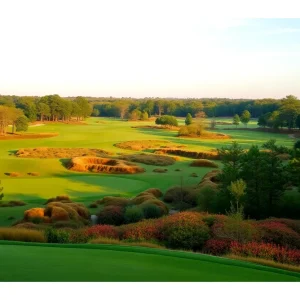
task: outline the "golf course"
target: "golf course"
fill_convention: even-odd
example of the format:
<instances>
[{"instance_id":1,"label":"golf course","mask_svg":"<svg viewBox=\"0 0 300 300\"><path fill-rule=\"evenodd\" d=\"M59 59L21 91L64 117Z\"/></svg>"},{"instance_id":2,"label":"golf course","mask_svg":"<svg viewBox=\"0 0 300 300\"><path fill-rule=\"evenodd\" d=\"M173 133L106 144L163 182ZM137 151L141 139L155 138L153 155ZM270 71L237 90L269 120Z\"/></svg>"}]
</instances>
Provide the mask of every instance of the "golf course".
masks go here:
<instances>
[{"instance_id":1,"label":"golf course","mask_svg":"<svg viewBox=\"0 0 300 300\"><path fill-rule=\"evenodd\" d=\"M98 174L69 171L64 165L62 158L31 158L15 157L15 151L24 148L95 148L107 151L113 155L139 153L143 152L117 148L115 144L126 141L143 141L147 140L164 141L183 146L195 151L207 151L229 145L236 140L242 147L247 148L254 144L261 145L268 139L274 138L281 145L292 147L294 140L286 134L280 134L238 130L224 130L224 125L217 126L215 131L230 135L230 139L219 140L209 139L202 140L190 138L178 137L176 131L153 129L146 128L146 125L153 125L155 121L141 122L130 122L109 118L90 118L85 121L86 124L46 124L42 126L30 126L26 134L55 133L59 135L50 138L11 140L0 140L0 154L1 168L0 179L5 187L5 197L3 201L21 200L27 203L25 207L10 207L0 210L0 226L9 226L23 215L24 209L41 206L48 198L63 194L67 194L75 201L83 202L86 206L105 195L132 196L148 188L158 188L165 191L172 186L180 184L182 179L185 185L191 185L199 183L202 177L213 168L205 167L196 169L189 166L192 160L188 158L180 157L172 166L168 166L167 175L152 172L154 167L150 165L140 164L147 172L139 174ZM257 128L256 120L252 120L247 127ZM4 175L13 172L17 173L18 177ZM27 175L31 172L37 172L38 176ZM198 177L189 177L194 171ZM183 124L185 119L179 119L179 124ZM220 118L221 120L229 121L229 119ZM178 168L182 172L174 172ZM14 216L12 220L7 219Z\"/></svg>"}]
</instances>

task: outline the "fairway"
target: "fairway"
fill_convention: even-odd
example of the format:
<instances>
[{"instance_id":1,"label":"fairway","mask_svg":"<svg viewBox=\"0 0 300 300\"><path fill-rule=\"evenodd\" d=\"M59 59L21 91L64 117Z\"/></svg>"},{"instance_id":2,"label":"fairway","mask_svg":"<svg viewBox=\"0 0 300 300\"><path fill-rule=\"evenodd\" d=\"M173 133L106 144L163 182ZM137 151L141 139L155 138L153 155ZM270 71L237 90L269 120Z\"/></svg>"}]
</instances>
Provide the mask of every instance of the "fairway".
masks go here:
<instances>
[{"instance_id":1,"label":"fairway","mask_svg":"<svg viewBox=\"0 0 300 300\"><path fill-rule=\"evenodd\" d=\"M0 179L4 188L5 197L3 201L16 200L26 201L27 205L22 207L0 208L0 226L9 226L17 219L21 218L25 209L42 206L46 199L62 194L68 194L74 201L81 201L88 205L95 200L100 199L106 195L117 195L132 196L148 188L158 188L165 192L170 186L179 185L182 179L185 186L199 183L201 179L211 168L190 168L191 159L181 158L173 165L166 167L168 169L167 176L153 172L155 166L140 164L147 172L140 174L104 174L82 173L70 171L63 166L63 159L19 158L13 155L14 151L23 148L52 147L79 148L99 148L116 155L121 153L132 154L138 151L121 149L114 146L116 143L133 140L164 140L186 146L185 149L198 151L215 149L230 144L235 139L243 148L248 148L253 144L262 145L267 139L275 138L279 144L292 147L293 139L283 134L274 134L250 131L230 130L223 130L226 125L218 126L215 131L229 134L233 139L218 140L187 138L177 137L177 132L173 131L144 128L131 128L134 126L153 125L155 121L139 122L130 122L109 118L88 118L85 125L69 124L49 124L29 128L29 133L55 132L59 135L50 138L15 140L0 140ZM21 175L17 177L11 177L3 174L15 171ZM39 176L34 177L27 174L29 172L38 172ZM256 119L249 123L249 127L256 127ZM199 177L190 177L194 171ZM179 124L183 124L184 120L179 118ZM179 168L182 172L174 172ZM9 216L16 219L8 220Z\"/></svg>"},{"instance_id":2,"label":"fairway","mask_svg":"<svg viewBox=\"0 0 300 300\"><path fill-rule=\"evenodd\" d=\"M104 282L113 281L206 281L300 281L300 274L233 260L200 254L176 251L162 250L110 245L63 245L8 243L0 242L0 281L100 281Z\"/></svg>"}]
</instances>

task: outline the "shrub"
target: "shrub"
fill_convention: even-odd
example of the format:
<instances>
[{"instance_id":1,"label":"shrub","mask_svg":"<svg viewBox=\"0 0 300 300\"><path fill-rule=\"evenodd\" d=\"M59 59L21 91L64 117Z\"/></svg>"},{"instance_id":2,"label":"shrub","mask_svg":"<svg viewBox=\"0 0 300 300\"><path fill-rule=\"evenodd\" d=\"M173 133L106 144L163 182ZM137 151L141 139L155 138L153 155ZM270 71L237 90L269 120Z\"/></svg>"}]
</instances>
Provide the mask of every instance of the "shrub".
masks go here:
<instances>
[{"instance_id":1,"label":"shrub","mask_svg":"<svg viewBox=\"0 0 300 300\"><path fill-rule=\"evenodd\" d=\"M259 233L257 229L251 221L243 220L242 214L236 213L237 214L232 214L225 219L222 223L219 222L213 225L212 229L213 235L219 239L228 239L233 241L244 242L248 242L259 237Z\"/></svg>"},{"instance_id":2,"label":"shrub","mask_svg":"<svg viewBox=\"0 0 300 300\"><path fill-rule=\"evenodd\" d=\"M273 260L277 262L298 265L300 265L300 250L294 250L283 247L268 243L263 243L251 242L243 244L236 242L231 242L230 248L230 252L235 255L255 257L263 258Z\"/></svg>"},{"instance_id":3,"label":"shrub","mask_svg":"<svg viewBox=\"0 0 300 300\"><path fill-rule=\"evenodd\" d=\"M205 159L197 159L199 160L194 160L191 164L191 166L196 167L207 167L218 168L218 166L215 162Z\"/></svg>"},{"instance_id":4,"label":"shrub","mask_svg":"<svg viewBox=\"0 0 300 300\"><path fill-rule=\"evenodd\" d=\"M157 206L161 211L161 214L164 215L168 214L169 210L165 203L164 202L157 199L150 199L152 200L148 200L142 203L144 204L141 205L147 205L149 204Z\"/></svg>"},{"instance_id":5,"label":"shrub","mask_svg":"<svg viewBox=\"0 0 300 300\"><path fill-rule=\"evenodd\" d=\"M112 206L107 206L102 209L98 214L98 224L102 224L117 225L117 226L123 224L124 222L124 211L122 207L118 206L114 206L110 205Z\"/></svg>"},{"instance_id":6,"label":"shrub","mask_svg":"<svg viewBox=\"0 0 300 300\"><path fill-rule=\"evenodd\" d=\"M83 225L82 223L74 221L58 221L54 223L53 222L52 227L57 229L62 228L78 229L82 227Z\"/></svg>"},{"instance_id":7,"label":"shrub","mask_svg":"<svg viewBox=\"0 0 300 300\"><path fill-rule=\"evenodd\" d=\"M113 238L117 238L119 237L119 233L116 227L109 225L95 225L85 229L84 234L90 238L93 237L98 237Z\"/></svg>"},{"instance_id":8,"label":"shrub","mask_svg":"<svg viewBox=\"0 0 300 300\"><path fill-rule=\"evenodd\" d=\"M148 219L158 218L162 216L163 214L163 212L161 208L156 205L152 203L143 203L141 206L145 218Z\"/></svg>"},{"instance_id":9,"label":"shrub","mask_svg":"<svg viewBox=\"0 0 300 300\"><path fill-rule=\"evenodd\" d=\"M128 206L125 210L124 216L125 222L126 223L134 223L139 221L143 219L144 218L144 214L142 209L139 207L135 205L133 206Z\"/></svg>"},{"instance_id":10,"label":"shrub","mask_svg":"<svg viewBox=\"0 0 300 300\"><path fill-rule=\"evenodd\" d=\"M203 252L215 255L223 255L229 252L231 243L229 240L223 239L211 239L206 242L204 247Z\"/></svg>"},{"instance_id":11,"label":"shrub","mask_svg":"<svg viewBox=\"0 0 300 300\"><path fill-rule=\"evenodd\" d=\"M28 173L27 174L27 175L32 176L37 176L41 175L37 172L30 172Z\"/></svg>"},{"instance_id":12,"label":"shrub","mask_svg":"<svg viewBox=\"0 0 300 300\"><path fill-rule=\"evenodd\" d=\"M69 237L69 232L59 229L58 230L50 227L45 230L45 235L48 242L49 243L68 243L70 242Z\"/></svg>"},{"instance_id":13,"label":"shrub","mask_svg":"<svg viewBox=\"0 0 300 300\"><path fill-rule=\"evenodd\" d=\"M131 204L134 204L138 205L144 203L146 201L153 200L157 200L157 198L151 194L147 193L142 193L140 194L131 200Z\"/></svg>"},{"instance_id":14,"label":"shrub","mask_svg":"<svg viewBox=\"0 0 300 300\"><path fill-rule=\"evenodd\" d=\"M43 232L36 230L29 229L23 228L0 228L0 240L11 240L15 241L32 242L38 242L42 243L46 242L45 236Z\"/></svg>"},{"instance_id":15,"label":"shrub","mask_svg":"<svg viewBox=\"0 0 300 300\"><path fill-rule=\"evenodd\" d=\"M24 220L28 220L27 221L33 218L43 218L44 216L44 210L45 212L44 208L31 208L33 209L26 210L24 213Z\"/></svg>"},{"instance_id":16,"label":"shrub","mask_svg":"<svg viewBox=\"0 0 300 300\"><path fill-rule=\"evenodd\" d=\"M129 240L134 241L143 241L148 240L146 241L157 240L162 240L162 234L161 227L162 223L160 219L156 220L151 219L149 220L144 220L138 223L135 223L121 226L120 229L120 235L121 239Z\"/></svg>"},{"instance_id":17,"label":"shrub","mask_svg":"<svg viewBox=\"0 0 300 300\"><path fill-rule=\"evenodd\" d=\"M260 221L258 224L258 228L259 228L262 234L262 240L267 243L271 243L291 248L300 248L300 236L297 232L290 228L285 224L277 221L267 220L263 220L265 221Z\"/></svg>"},{"instance_id":18,"label":"shrub","mask_svg":"<svg viewBox=\"0 0 300 300\"><path fill-rule=\"evenodd\" d=\"M182 186L184 187L177 186L173 187L172 187L166 191L165 195L163 200L168 203L172 203L175 209L183 210L188 208L195 207L197 203L198 195L199 191L194 187Z\"/></svg>"},{"instance_id":19,"label":"shrub","mask_svg":"<svg viewBox=\"0 0 300 300\"><path fill-rule=\"evenodd\" d=\"M97 203L93 202L95 203L91 203L89 206L89 208L97 208L98 207Z\"/></svg>"},{"instance_id":20,"label":"shrub","mask_svg":"<svg viewBox=\"0 0 300 300\"><path fill-rule=\"evenodd\" d=\"M161 190L157 188L150 188L146 190L142 193L146 193L151 194L156 197L158 198L162 196L163 196L163 194Z\"/></svg>"},{"instance_id":21,"label":"shrub","mask_svg":"<svg viewBox=\"0 0 300 300\"><path fill-rule=\"evenodd\" d=\"M127 206L129 203L129 199L123 197L111 196L105 196L103 199L96 201L96 203L101 205L108 206Z\"/></svg>"},{"instance_id":22,"label":"shrub","mask_svg":"<svg viewBox=\"0 0 300 300\"><path fill-rule=\"evenodd\" d=\"M158 117L155 122L157 125L172 126L178 126L178 123L176 118L172 116L167 115L163 115L165 116Z\"/></svg>"},{"instance_id":23,"label":"shrub","mask_svg":"<svg viewBox=\"0 0 300 300\"><path fill-rule=\"evenodd\" d=\"M204 244L208 240L209 236L209 229L207 225L203 222L201 214L193 212L182 212L164 218L162 230L163 234L163 239L165 242L167 247L177 249L183 249L196 251L202 249Z\"/></svg>"}]
</instances>

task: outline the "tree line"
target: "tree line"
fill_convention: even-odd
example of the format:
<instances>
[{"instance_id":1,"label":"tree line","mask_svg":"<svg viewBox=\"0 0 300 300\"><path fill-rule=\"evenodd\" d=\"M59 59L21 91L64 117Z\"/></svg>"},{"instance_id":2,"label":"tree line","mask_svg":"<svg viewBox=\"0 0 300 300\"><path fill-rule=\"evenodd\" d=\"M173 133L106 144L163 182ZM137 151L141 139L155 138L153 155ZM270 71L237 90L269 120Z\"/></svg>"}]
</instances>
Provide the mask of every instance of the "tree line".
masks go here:
<instances>
[{"instance_id":1,"label":"tree line","mask_svg":"<svg viewBox=\"0 0 300 300\"><path fill-rule=\"evenodd\" d=\"M2 106L19 109L23 112L30 122L38 121L43 121L47 120L56 121L60 120L65 121L69 121L73 117L79 120L83 119L90 116L92 112L92 106L85 97L78 96L72 101L65 99L56 94L52 95L48 95L41 97L36 97L26 96L22 97L14 96L0 96L0 106Z\"/></svg>"}]
</instances>

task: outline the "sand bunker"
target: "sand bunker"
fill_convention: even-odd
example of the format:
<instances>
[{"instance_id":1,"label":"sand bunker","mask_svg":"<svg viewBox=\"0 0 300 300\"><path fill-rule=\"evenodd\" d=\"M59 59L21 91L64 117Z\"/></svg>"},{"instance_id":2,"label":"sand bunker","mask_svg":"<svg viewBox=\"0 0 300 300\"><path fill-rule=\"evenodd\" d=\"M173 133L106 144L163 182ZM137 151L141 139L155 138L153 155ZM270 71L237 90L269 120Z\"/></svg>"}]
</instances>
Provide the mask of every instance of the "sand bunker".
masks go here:
<instances>
[{"instance_id":1,"label":"sand bunker","mask_svg":"<svg viewBox=\"0 0 300 300\"><path fill-rule=\"evenodd\" d=\"M69 169L73 171L86 172L102 173L121 174L132 174L145 172L145 169L138 166L131 162L126 161L117 159L104 158L98 157L76 157L72 158L69 164Z\"/></svg>"}]
</instances>

